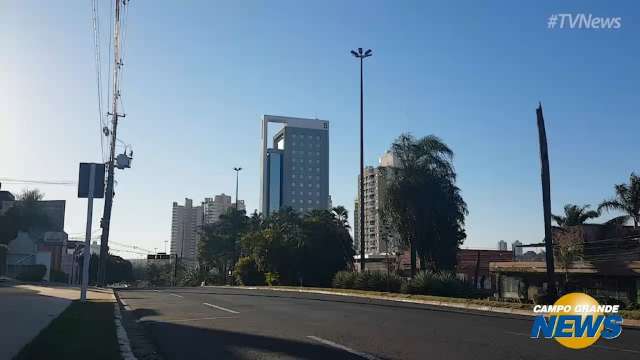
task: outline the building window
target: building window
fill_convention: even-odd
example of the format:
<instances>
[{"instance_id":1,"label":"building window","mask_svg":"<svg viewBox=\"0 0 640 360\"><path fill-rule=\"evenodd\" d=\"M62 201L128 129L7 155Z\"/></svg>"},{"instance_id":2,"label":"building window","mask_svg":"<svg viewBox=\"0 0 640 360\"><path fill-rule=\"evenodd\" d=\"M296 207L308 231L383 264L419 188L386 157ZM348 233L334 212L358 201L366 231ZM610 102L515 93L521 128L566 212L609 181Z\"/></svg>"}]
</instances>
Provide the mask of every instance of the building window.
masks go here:
<instances>
[{"instance_id":1,"label":"building window","mask_svg":"<svg viewBox=\"0 0 640 360\"><path fill-rule=\"evenodd\" d=\"M318 183L316 183L316 188L320 188L320 184Z\"/></svg>"},{"instance_id":2,"label":"building window","mask_svg":"<svg viewBox=\"0 0 640 360\"><path fill-rule=\"evenodd\" d=\"M309 204L313 203L311 202L313 201L309 199L307 202Z\"/></svg>"},{"instance_id":3,"label":"building window","mask_svg":"<svg viewBox=\"0 0 640 360\"><path fill-rule=\"evenodd\" d=\"M296 185L296 183L294 182L292 182L292 187L295 187Z\"/></svg>"},{"instance_id":4,"label":"building window","mask_svg":"<svg viewBox=\"0 0 640 360\"><path fill-rule=\"evenodd\" d=\"M310 183L308 183L308 187L311 188L312 186L312 184Z\"/></svg>"},{"instance_id":5,"label":"building window","mask_svg":"<svg viewBox=\"0 0 640 360\"><path fill-rule=\"evenodd\" d=\"M294 178L295 180L296 176L295 173L294 175L293 173L292 178Z\"/></svg>"},{"instance_id":6,"label":"building window","mask_svg":"<svg viewBox=\"0 0 640 360\"><path fill-rule=\"evenodd\" d=\"M316 172L319 172L320 170L320 169L318 166L316 169Z\"/></svg>"}]
</instances>

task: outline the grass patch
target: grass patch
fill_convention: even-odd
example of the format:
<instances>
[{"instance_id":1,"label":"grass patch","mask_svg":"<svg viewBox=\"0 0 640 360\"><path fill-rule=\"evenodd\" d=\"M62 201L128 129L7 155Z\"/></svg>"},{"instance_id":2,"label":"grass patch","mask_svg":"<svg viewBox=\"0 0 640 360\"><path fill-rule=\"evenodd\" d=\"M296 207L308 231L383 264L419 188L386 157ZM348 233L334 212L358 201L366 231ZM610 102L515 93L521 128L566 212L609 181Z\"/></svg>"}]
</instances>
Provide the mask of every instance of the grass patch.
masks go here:
<instances>
[{"instance_id":1,"label":"grass patch","mask_svg":"<svg viewBox=\"0 0 640 360\"><path fill-rule=\"evenodd\" d=\"M39 333L37 337L24 347L14 359L18 360L27 359L63 359L67 360L80 359L121 359L114 321L114 303L97 301L82 303L78 301L73 301L68 308Z\"/></svg>"}]
</instances>

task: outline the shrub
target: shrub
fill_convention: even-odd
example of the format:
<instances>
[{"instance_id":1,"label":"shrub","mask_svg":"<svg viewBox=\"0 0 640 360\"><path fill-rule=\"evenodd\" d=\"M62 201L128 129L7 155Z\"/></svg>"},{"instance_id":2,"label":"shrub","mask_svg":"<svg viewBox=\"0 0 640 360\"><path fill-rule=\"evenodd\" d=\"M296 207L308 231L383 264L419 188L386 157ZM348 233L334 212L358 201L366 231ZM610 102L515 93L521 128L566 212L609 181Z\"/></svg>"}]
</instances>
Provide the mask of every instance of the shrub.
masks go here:
<instances>
[{"instance_id":1,"label":"shrub","mask_svg":"<svg viewBox=\"0 0 640 360\"><path fill-rule=\"evenodd\" d=\"M332 286L335 288L350 289L354 289L354 283L356 276L357 278L357 273L348 271L340 271L336 273L332 282Z\"/></svg>"},{"instance_id":2,"label":"shrub","mask_svg":"<svg viewBox=\"0 0 640 360\"><path fill-rule=\"evenodd\" d=\"M235 266L234 271L234 276L239 283L246 286L260 285L264 285L264 274L258 271L257 265L255 261L252 257L243 257L238 260Z\"/></svg>"},{"instance_id":3,"label":"shrub","mask_svg":"<svg viewBox=\"0 0 640 360\"><path fill-rule=\"evenodd\" d=\"M265 275L265 280L268 286L274 286L279 284L280 277L278 273L276 272L267 272Z\"/></svg>"},{"instance_id":4,"label":"shrub","mask_svg":"<svg viewBox=\"0 0 640 360\"><path fill-rule=\"evenodd\" d=\"M395 274L377 271L354 272L342 271L337 273L334 277L332 284L334 288L355 289L372 291L399 292L403 282L401 277Z\"/></svg>"},{"instance_id":5,"label":"shrub","mask_svg":"<svg viewBox=\"0 0 640 360\"><path fill-rule=\"evenodd\" d=\"M21 281L32 281L34 282L41 281L47 271L46 265L36 264L38 265L28 265L22 266L21 271L17 274L16 278Z\"/></svg>"},{"instance_id":6,"label":"shrub","mask_svg":"<svg viewBox=\"0 0 640 360\"><path fill-rule=\"evenodd\" d=\"M199 265L191 267L187 267L182 274L180 281L180 286L200 286L205 279L206 273L201 269Z\"/></svg>"},{"instance_id":7,"label":"shrub","mask_svg":"<svg viewBox=\"0 0 640 360\"><path fill-rule=\"evenodd\" d=\"M402 287L403 292L411 294L422 294L438 296L471 297L475 294L474 290L461 280L457 278L455 273L447 271L436 273L429 271L424 271L418 273L414 278L408 281L406 285Z\"/></svg>"},{"instance_id":8,"label":"shrub","mask_svg":"<svg viewBox=\"0 0 640 360\"><path fill-rule=\"evenodd\" d=\"M50 281L53 282L67 283L68 281L68 274L62 271L56 270L52 270L50 274Z\"/></svg>"}]
</instances>

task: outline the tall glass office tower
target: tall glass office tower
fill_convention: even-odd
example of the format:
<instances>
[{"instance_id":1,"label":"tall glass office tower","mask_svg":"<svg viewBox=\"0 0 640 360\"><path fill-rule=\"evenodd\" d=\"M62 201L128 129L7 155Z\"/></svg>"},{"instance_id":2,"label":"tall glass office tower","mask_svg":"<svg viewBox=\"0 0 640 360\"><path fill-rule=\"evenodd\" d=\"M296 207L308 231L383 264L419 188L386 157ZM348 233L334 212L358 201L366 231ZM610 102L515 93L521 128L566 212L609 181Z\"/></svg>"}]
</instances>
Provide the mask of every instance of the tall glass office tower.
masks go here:
<instances>
[{"instance_id":1,"label":"tall glass office tower","mask_svg":"<svg viewBox=\"0 0 640 360\"><path fill-rule=\"evenodd\" d=\"M263 214L267 214L289 206L300 213L314 209L328 209L329 205L329 122L324 120L264 115L262 122L262 167L260 207ZM272 137L272 147L268 147L268 123L279 123L284 124L283 128Z\"/></svg>"}]
</instances>

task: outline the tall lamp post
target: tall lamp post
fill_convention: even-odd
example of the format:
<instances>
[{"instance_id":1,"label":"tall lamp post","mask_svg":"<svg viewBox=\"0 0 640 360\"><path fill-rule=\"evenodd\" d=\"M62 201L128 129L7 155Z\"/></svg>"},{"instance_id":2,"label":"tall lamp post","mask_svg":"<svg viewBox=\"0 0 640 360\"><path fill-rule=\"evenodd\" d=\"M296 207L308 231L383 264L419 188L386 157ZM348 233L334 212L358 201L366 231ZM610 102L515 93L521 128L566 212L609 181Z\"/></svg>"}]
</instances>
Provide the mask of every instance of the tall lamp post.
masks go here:
<instances>
[{"instance_id":1,"label":"tall lamp post","mask_svg":"<svg viewBox=\"0 0 640 360\"><path fill-rule=\"evenodd\" d=\"M358 48L357 51L352 49L351 54L360 60L360 188L359 194L360 216L360 224L359 228L360 242L360 267L361 271L365 271L365 239L364 235L365 231L364 226L365 222L364 217L364 165L363 142L363 60L372 55L372 50L368 49L364 53L362 48Z\"/></svg>"},{"instance_id":2,"label":"tall lamp post","mask_svg":"<svg viewBox=\"0 0 640 360\"><path fill-rule=\"evenodd\" d=\"M238 209L238 205L239 207L238 201L239 203L238 196L238 183L239 171L243 170L242 169L241 167L234 167L233 170L236 171L236 191L235 195L236 201L235 206L236 212Z\"/></svg>"}]
</instances>

